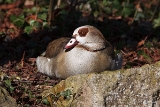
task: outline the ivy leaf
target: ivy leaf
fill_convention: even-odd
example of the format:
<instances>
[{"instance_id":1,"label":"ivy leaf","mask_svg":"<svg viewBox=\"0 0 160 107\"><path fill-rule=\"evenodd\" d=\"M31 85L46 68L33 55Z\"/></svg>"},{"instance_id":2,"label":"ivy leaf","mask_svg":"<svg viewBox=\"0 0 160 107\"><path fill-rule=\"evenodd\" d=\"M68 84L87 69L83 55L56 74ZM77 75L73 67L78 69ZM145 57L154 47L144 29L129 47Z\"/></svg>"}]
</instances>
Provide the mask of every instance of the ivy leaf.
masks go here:
<instances>
[{"instance_id":1,"label":"ivy leaf","mask_svg":"<svg viewBox=\"0 0 160 107\"><path fill-rule=\"evenodd\" d=\"M37 29L40 29L38 28L42 27L42 23L39 22L35 20L30 20L29 23L31 26Z\"/></svg>"},{"instance_id":2,"label":"ivy leaf","mask_svg":"<svg viewBox=\"0 0 160 107\"><path fill-rule=\"evenodd\" d=\"M11 92L13 92L14 88L11 84L11 80L8 79L4 81L6 87L10 89L8 90Z\"/></svg>"},{"instance_id":3,"label":"ivy leaf","mask_svg":"<svg viewBox=\"0 0 160 107\"><path fill-rule=\"evenodd\" d=\"M24 30L25 33L29 34L33 32L34 30L35 29L31 26L26 26Z\"/></svg>"},{"instance_id":4,"label":"ivy leaf","mask_svg":"<svg viewBox=\"0 0 160 107\"><path fill-rule=\"evenodd\" d=\"M139 20L140 18L144 18L145 17L143 12L137 12L135 19L135 20Z\"/></svg>"},{"instance_id":5,"label":"ivy leaf","mask_svg":"<svg viewBox=\"0 0 160 107\"><path fill-rule=\"evenodd\" d=\"M116 8L122 5L120 3L118 0L114 0L112 3L114 8Z\"/></svg>"},{"instance_id":6,"label":"ivy leaf","mask_svg":"<svg viewBox=\"0 0 160 107\"><path fill-rule=\"evenodd\" d=\"M132 12L132 7L131 6L127 6L125 7L124 7L123 11L123 15L124 17L128 17Z\"/></svg>"},{"instance_id":7,"label":"ivy leaf","mask_svg":"<svg viewBox=\"0 0 160 107\"><path fill-rule=\"evenodd\" d=\"M22 14L18 16L14 15L12 15L10 16L10 20L14 25L18 27L22 27L25 21L24 19L24 15Z\"/></svg>"},{"instance_id":8,"label":"ivy leaf","mask_svg":"<svg viewBox=\"0 0 160 107\"><path fill-rule=\"evenodd\" d=\"M13 92L14 88L13 86L10 86L9 89L10 92Z\"/></svg>"},{"instance_id":9,"label":"ivy leaf","mask_svg":"<svg viewBox=\"0 0 160 107\"><path fill-rule=\"evenodd\" d=\"M6 87L10 87L11 85L11 80L8 79L4 81Z\"/></svg>"},{"instance_id":10,"label":"ivy leaf","mask_svg":"<svg viewBox=\"0 0 160 107\"><path fill-rule=\"evenodd\" d=\"M104 6L108 6L112 4L111 1L105 0L102 1L102 2Z\"/></svg>"},{"instance_id":11,"label":"ivy leaf","mask_svg":"<svg viewBox=\"0 0 160 107\"><path fill-rule=\"evenodd\" d=\"M41 23L37 21L36 21L33 26L34 27L37 29L41 29L39 28L42 27L42 23Z\"/></svg>"},{"instance_id":12,"label":"ivy leaf","mask_svg":"<svg viewBox=\"0 0 160 107\"><path fill-rule=\"evenodd\" d=\"M43 19L41 20L46 20L47 18L47 13L42 13L44 14L40 13L42 14L38 14L38 18Z\"/></svg>"},{"instance_id":13,"label":"ivy leaf","mask_svg":"<svg viewBox=\"0 0 160 107\"><path fill-rule=\"evenodd\" d=\"M155 28L156 28L160 26L160 14L158 18L153 20L154 29Z\"/></svg>"},{"instance_id":14,"label":"ivy leaf","mask_svg":"<svg viewBox=\"0 0 160 107\"><path fill-rule=\"evenodd\" d=\"M43 27L49 27L48 22L43 22Z\"/></svg>"},{"instance_id":15,"label":"ivy leaf","mask_svg":"<svg viewBox=\"0 0 160 107\"><path fill-rule=\"evenodd\" d=\"M31 26L34 26L34 23L37 21L35 20L30 20L29 23Z\"/></svg>"}]
</instances>

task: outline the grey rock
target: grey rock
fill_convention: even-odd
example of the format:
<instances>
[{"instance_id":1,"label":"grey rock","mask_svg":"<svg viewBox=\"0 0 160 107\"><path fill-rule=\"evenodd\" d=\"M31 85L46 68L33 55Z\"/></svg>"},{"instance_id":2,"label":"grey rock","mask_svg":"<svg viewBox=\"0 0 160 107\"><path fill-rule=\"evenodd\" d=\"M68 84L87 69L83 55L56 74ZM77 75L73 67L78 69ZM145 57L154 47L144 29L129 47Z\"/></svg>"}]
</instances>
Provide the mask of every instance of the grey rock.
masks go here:
<instances>
[{"instance_id":1,"label":"grey rock","mask_svg":"<svg viewBox=\"0 0 160 107\"><path fill-rule=\"evenodd\" d=\"M160 62L156 62L158 63L150 65L148 64L138 68L133 68L125 70L121 69L122 70L110 71L105 71L100 74L93 73L91 74L84 74L70 77L65 80L63 80L58 84L52 88L43 92L42 94L43 98L47 98L51 105L51 106L56 107L160 107ZM66 90L70 90L72 92L68 95Z\"/></svg>"},{"instance_id":2,"label":"grey rock","mask_svg":"<svg viewBox=\"0 0 160 107\"><path fill-rule=\"evenodd\" d=\"M12 98L9 94L4 88L0 87L0 107L17 107L17 103L16 103L15 99Z\"/></svg>"}]
</instances>

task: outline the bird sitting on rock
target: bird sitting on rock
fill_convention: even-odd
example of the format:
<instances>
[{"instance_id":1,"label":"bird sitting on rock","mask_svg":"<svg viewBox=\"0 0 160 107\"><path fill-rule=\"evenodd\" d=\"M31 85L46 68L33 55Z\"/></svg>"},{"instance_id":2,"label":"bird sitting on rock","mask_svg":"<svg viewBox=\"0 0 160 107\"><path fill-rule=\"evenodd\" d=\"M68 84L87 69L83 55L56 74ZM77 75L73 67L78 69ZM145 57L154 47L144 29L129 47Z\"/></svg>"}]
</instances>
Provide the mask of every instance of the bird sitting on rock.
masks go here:
<instances>
[{"instance_id":1,"label":"bird sitting on rock","mask_svg":"<svg viewBox=\"0 0 160 107\"><path fill-rule=\"evenodd\" d=\"M120 69L122 66L122 54L118 54L116 55L114 54L114 50L111 44L104 38L102 33L96 28L92 26L88 25L83 26L79 27L73 32L72 38L63 37L55 40L50 43L49 44L46 50L43 54L42 56L38 56L36 60L37 67L39 71L51 77L55 77L64 79L70 76L76 75L79 74L84 74L94 72L101 72L107 70L113 70Z\"/></svg>"}]
</instances>

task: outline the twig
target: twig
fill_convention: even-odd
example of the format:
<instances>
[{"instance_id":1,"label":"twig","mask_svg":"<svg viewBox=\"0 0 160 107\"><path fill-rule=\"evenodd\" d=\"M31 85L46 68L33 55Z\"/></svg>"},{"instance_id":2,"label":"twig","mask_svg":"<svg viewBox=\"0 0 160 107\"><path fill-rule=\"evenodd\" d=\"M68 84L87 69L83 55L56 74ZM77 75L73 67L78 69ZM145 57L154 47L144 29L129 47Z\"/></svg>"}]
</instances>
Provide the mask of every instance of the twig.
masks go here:
<instances>
[{"instance_id":1,"label":"twig","mask_svg":"<svg viewBox=\"0 0 160 107\"><path fill-rule=\"evenodd\" d=\"M153 16L151 18L151 22L153 20L157 11L157 9L159 6L159 0L157 2L157 4L153 13Z\"/></svg>"},{"instance_id":2,"label":"twig","mask_svg":"<svg viewBox=\"0 0 160 107\"><path fill-rule=\"evenodd\" d=\"M37 0L36 1L36 15L35 20L37 20L38 9Z\"/></svg>"},{"instance_id":3,"label":"twig","mask_svg":"<svg viewBox=\"0 0 160 107\"><path fill-rule=\"evenodd\" d=\"M60 8L61 0L58 0L57 3L57 8Z\"/></svg>"},{"instance_id":4,"label":"twig","mask_svg":"<svg viewBox=\"0 0 160 107\"><path fill-rule=\"evenodd\" d=\"M25 51L24 51L21 61L21 66L24 67L24 61Z\"/></svg>"},{"instance_id":5,"label":"twig","mask_svg":"<svg viewBox=\"0 0 160 107\"><path fill-rule=\"evenodd\" d=\"M53 5L54 1L52 0L50 0L50 4L48 14L48 22L49 26L51 26L51 22L53 13ZM53 17L54 19L54 16Z\"/></svg>"},{"instance_id":6,"label":"twig","mask_svg":"<svg viewBox=\"0 0 160 107\"><path fill-rule=\"evenodd\" d=\"M121 53L125 55L127 55L127 53L126 53L122 50L121 49Z\"/></svg>"}]
</instances>

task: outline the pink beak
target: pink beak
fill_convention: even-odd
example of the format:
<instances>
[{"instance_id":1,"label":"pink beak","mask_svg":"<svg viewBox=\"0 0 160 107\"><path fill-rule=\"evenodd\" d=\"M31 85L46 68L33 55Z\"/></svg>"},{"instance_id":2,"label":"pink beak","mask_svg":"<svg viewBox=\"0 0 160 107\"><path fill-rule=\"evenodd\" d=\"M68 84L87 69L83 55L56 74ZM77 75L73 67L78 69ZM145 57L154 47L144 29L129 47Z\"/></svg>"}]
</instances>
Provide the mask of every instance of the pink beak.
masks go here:
<instances>
[{"instance_id":1,"label":"pink beak","mask_svg":"<svg viewBox=\"0 0 160 107\"><path fill-rule=\"evenodd\" d=\"M64 48L67 49L74 48L78 43L78 41L74 38L72 38L65 46Z\"/></svg>"}]
</instances>

